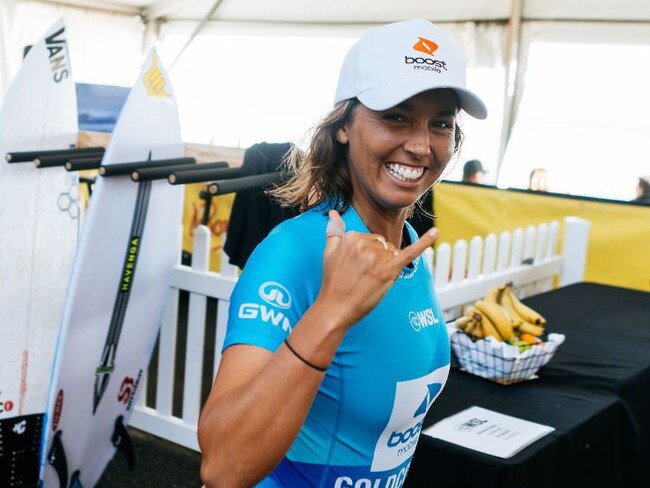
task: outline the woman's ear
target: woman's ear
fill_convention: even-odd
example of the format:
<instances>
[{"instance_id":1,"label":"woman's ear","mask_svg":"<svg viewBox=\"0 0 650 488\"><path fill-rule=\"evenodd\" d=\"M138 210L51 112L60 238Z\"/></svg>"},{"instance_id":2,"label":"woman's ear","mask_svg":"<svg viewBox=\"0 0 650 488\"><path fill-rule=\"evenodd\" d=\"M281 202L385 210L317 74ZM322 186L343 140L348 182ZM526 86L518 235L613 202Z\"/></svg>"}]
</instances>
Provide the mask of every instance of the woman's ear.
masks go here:
<instances>
[{"instance_id":1,"label":"woman's ear","mask_svg":"<svg viewBox=\"0 0 650 488\"><path fill-rule=\"evenodd\" d=\"M336 138L339 143L343 144L347 144L349 141L347 126L342 126L337 130L336 134Z\"/></svg>"}]
</instances>

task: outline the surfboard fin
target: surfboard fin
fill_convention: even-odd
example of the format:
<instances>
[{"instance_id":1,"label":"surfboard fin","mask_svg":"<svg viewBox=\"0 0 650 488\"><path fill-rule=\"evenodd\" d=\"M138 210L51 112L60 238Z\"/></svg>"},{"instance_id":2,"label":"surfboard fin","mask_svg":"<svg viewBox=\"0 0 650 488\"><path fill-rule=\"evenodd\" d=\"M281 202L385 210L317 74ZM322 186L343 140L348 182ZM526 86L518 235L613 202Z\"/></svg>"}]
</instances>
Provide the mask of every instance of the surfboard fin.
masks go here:
<instances>
[{"instance_id":1,"label":"surfboard fin","mask_svg":"<svg viewBox=\"0 0 650 488\"><path fill-rule=\"evenodd\" d=\"M77 470L72 474L71 478L69 488L84 488L79 479L80 473L80 472L81 471Z\"/></svg>"},{"instance_id":2,"label":"surfboard fin","mask_svg":"<svg viewBox=\"0 0 650 488\"><path fill-rule=\"evenodd\" d=\"M111 441L116 448L121 451L126 457L129 470L134 470L136 463L135 452L133 446L133 444L125 424L124 423L124 417L121 415L115 420L114 431L111 438Z\"/></svg>"},{"instance_id":3,"label":"surfboard fin","mask_svg":"<svg viewBox=\"0 0 650 488\"><path fill-rule=\"evenodd\" d=\"M67 461L63 444L61 439L62 435L62 431L60 430L55 433L51 448L47 455L47 461L55 470L58 476L60 488L66 488L67 486L68 474Z\"/></svg>"}]
</instances>

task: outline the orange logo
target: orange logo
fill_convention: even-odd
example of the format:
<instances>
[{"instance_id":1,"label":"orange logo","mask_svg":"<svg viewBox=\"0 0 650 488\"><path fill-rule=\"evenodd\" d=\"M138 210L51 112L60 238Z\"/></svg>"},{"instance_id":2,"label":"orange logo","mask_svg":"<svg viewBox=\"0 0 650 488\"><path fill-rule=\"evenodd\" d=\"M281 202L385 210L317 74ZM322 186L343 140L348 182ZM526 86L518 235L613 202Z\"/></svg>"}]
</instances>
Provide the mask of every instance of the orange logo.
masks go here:
<instances>
[{"instance_id":1,"label":"orange logo","mask_svg":"<svg viewBox=\"0 0 650 488\"><path fill-rule=\"evenodd\" d=\"M418 37L419 40L413 45L413 49L417 51L422 52L426 54L431 55L438 49L438 45L432 41L422 37Z\"/></svg>"}]
</instances>

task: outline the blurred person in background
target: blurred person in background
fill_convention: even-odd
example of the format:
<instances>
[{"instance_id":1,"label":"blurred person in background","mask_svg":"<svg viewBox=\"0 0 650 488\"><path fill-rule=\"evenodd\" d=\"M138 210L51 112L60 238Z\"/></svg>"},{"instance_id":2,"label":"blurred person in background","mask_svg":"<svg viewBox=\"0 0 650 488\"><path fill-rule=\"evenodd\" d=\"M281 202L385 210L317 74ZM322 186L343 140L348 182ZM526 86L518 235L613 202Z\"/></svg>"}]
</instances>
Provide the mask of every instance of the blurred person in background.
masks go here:
<instances>
[{"instance_id":1,"label":"blurred person in background","mask_svg":"<svg viewBox=\"0 0 650 488\"><path fill-rule=\"evenodd\" d=\"M463 176L462 181L463 183L480 184L484 184L484 180L486 171L479 160L474 159L466 162L463 169Z\"/></svg>"},{"instance_id":2,"label":"blurred person in background","mask_svg":"<svg viewBox=\"0 0 650 488\"><path fill-rule=\"evenodd\" d=\"M542 168L536 168L531 171L529 179L529 184L528 189L532 191L548 192L548 173L546 169Z\"/></svg>"},{"instance_id":3,"label":"blurred person in background","mask_svg":"<svg viewBox=\"0 0 650 488\"><path fill-rule=\"evenodd\" d=\"M636 198L631 202L641 204L650 205L650 176L646 176L642 177L639 177L636 192Z\"/></svg>"}]
</instances>

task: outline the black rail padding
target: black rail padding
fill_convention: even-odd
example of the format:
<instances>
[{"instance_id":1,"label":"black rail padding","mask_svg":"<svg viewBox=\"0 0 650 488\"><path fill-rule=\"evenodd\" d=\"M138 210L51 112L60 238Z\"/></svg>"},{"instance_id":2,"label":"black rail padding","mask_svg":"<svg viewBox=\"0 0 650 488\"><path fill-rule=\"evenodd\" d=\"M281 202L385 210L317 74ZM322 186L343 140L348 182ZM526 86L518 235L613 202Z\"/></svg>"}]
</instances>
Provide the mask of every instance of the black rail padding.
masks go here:
<instances>
[{"instance_id":1,"label":"black rail padding","mask_svg":"<svg viewBox=\"0 0 650 488\"><path fill-rule=\"evenodd\" d=\"M87 177L81 176L79 178L79 183L82 183L86 185L88 192L89 198L93 196L92 195L93 186L95 182L96 178L94 177L91 178Z\"/></svg>"},{"instance_id":2,"label":"black rail padding","mask_svg":"<svg viewBox=\"0 0 650 488\"><path fill-rule=\"evenodd\" d=\"M259 188L275 183L281 180L283 176L282 172L278 171L278 172L267 173L228 180L215 181L208 185L208 192L213 195L220 195Z\"/></svg>"},{"instance_id":3,"label":"black rail padding","mask_svg":"<svg viewBox=\"0 0 650 488\"><path fill-rule=\"evenodd\" d=\"M41 168L63 166L72 159L70 156L51 155L49 156L39 156L38 158L34 159L34 163L37 168ZM102 158L104 153L102 152L97 152L93 153L87 153L83 155L89 157Z\"/></svg>"},{"instance_id":4,"label":"black rail padding","mask_svg":"<svg viewBox=\"0 0 650 488\"><path fill-rule=\"evenodd\" d=\"M142 168L132 172L131 177L133 181L145 181L161 179L166 179L173 173L177 171L193 171L201 169L211 169L228 168L228 162L214 162L212 163L204 163L193 165L179 165L163 167L146 168Z\"/></svg>"},{"instance_id":5,"label":"black rail padding","mask_svg":"<svg viewBox=\"0 0 650 488\"><path fill-rule=\"evenodd\" d=\"M104 147L87 147L85 148L77 148L58 150L24 151L26 152L10 152L5 155L5 160L10 163L27 162L31 162L38 158L46 156L61 156L64 158L64 162L71 158L85 156L91 153L104 153Z\"/></svg>"},{"instance_id":6,"label":"black rail padding","mask_svg":"<svg viewBox=\"0 0 650 488\"><path fill-rule=\"evenodd\" d=\"M75 158L71 159L64 164L65 169L69 171L78 171L83 170L96 169L100 167L102 160L103 156L92 156L94 157Z\"/></svg>"},{"instance_id":7,"label":"black rail padding","mask_svg":"<svg viewBox=\"0 0 650 488\"><path fill-rule=\"evenodd\" d=\"M189 157L182 157L178 158L155 160L145 160L141 161L120 163L108 165L103 165L99 167L99 174L103 177L125 175L131 175L134 171L147 168L174 166L175 165L192 165L196 164L196 159Z\"/></svg>"},{"instance_id":8,"label":"black rail padding","mask_svg":"<svg viewBox=\"0 0 650 488\"><path fill-rule=\"evenodd\" d=\"M213 195L206 191L200 191L199 198L205 201L202 218L201 221L201 225L209 225L209 219L211 210Z\"/></svg>"},{"instance_id":9,"label":"black rail padding","mask_svg":"<svg viewBox=\"0 0 650 488\"><path fill-rule=\"evenodd\" d=\"M185 184L203 182L226 179L237 178L241 176L241 170L240 166L235 168L209 169L204 169L198 168L186 171L177 171L169 175L168 181L172 184Z\"/></svg>"}]
</instances>

